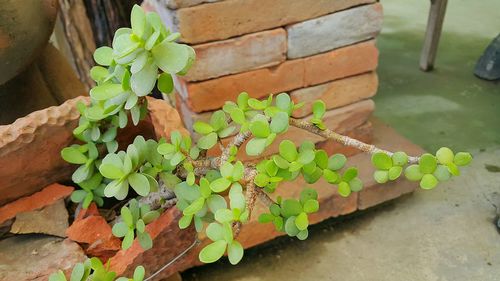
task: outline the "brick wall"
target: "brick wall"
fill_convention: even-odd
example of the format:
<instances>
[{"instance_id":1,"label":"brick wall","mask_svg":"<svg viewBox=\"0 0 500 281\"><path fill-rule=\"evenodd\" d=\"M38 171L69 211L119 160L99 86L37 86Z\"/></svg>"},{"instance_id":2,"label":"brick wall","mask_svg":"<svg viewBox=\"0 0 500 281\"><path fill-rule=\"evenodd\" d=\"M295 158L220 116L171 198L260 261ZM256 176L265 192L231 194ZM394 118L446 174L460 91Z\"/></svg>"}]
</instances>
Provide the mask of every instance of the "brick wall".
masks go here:
<instances>
[{"instance_id":1,"label":"brick wall","mask_svg":"<svg viewBox=\"0 0 500 281\"><path fill-rule=\"evenodd\" d=\"M374 103L371 99L376 93L378 86L376 70L378 62L378 51L374 41L382 26L382 5L374 0L145 0L144 8L157 11L170 28L182 34L181 41L193 46L197 54L196 62L186 76L176 78L176 104L186 126L190 131L195 120L207 121L213 111L221 108L227 100L235 100L241 91L248 92L250 96L263 99L270 95L288 91L294 101L306 103L304 107L294 113L293 117L306 119L311 118L312 102L317 99L324 100L328 110L323 120L329 128L366 142L373 142L386 149L405 150L414 155L423 152L388 128L368 121L374 110ZM376 184L372 175L370 155L359 154L350 158L349 164L360 168L360 176L365 184L364 190L345 198L341 197L333 187L322 180L315 184L322 207L320 212L310 219L314 223L335 216L351 213L359 209L365 209L413 191L416 185L406 182L394 182L384 186ZM280 140L287 138L298 142L307 138L329 153L357 154L357 150L324 140L307 132L292 127L283 136L279 136L266 152L265 156L276 152ZM255 215L248 227L244 227L239 237L246 248L271 239L279 234L272 229L272 225L257 224ZM284 184L276 193L286 198L297 196L306 183L300 180ZM196 251L192 255L184 268L196 264ZM241 153L238 159L255 160ZM219 152L217 147L208 152L213 155ZM374 126L378 134L373 135Z\"/></svg>"},{"instance_id":2,"label":"brick wall","mask_svg":"<svg viewBox=\"0 0 500 281\"><path fill-rule=\"evenodd\" d=\"M176 79L177 105L187 128L191 130L194 121L208 119L212 111L220 109L227 100L234 100L243 90L256 98L265 98L270 94L288 92L296 102L305 102L305 106L295 113L294 117L307 119L311 112L311 105L314 100L321 99L327 104L326 123L336 122L336 129L342 132L355 132L357 127L366 125L367 121L374 109L373 103L367 100L376 93L378 82L376 72L378 53L374 39L380 31L382 22L382 6L374 0L241 0L146 0L143 5L146 9L155 10L172 30L182 32L181 41L193 46L197 55L196 62L187 75ZM293 138L299 137L299 131L291 131L286 135ZM363 132L370 134L371 128Z\"/></svg>"}]
</instances>

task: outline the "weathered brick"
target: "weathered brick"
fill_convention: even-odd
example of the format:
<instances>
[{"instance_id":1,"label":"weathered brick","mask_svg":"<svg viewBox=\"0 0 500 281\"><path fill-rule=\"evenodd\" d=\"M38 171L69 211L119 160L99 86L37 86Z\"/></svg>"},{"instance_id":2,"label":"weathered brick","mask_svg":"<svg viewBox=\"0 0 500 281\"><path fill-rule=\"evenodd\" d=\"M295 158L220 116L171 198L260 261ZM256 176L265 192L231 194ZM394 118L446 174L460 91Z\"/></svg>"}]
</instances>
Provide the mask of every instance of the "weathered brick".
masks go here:
<instances>
[{"instance_id":1,"label":"weathered brick","mask_svg":"<svg viewBox=\"0 0 500 281\"><path fill-rule=\"evenodd\" d=\"M314 18L363 4L376 2L373 0L272 0L232 0L212 3L173 10L164 7L164 11L159 11L166 23L171 25L172 29L182 34L181 40L188 43L199 43L225 39L240 35L273 28Z\"/></svg>"},{"instance_id":2,"label":"weathered brick","mask_svg":"<svg viewBox=\"0 0 500 281\"><path fill-rule=\"evenodd\" d=\"M305 75L304 80L304 86L314 85L358 74L375 70L377 66L378 58L378 51L373 40L338 49L327 53L304 58Z\"/></svg>"},{"instance_id":3,"label":"weathered brick","mask_svg":"<svg viewBox=\"0 0 500 281\"><path fill-rule=\"evenodd\" d=\"M181 99L179 95L176 95L176 106L185 127L187 129L192 133L194 132L193 125L196 121L200 121L209 122L211 116L213 112L212 111L208 112L198 113L192 112L182 99Z\"/></svg>"},{"instance_id":4,"label":"weathered brick","mask_svg":"<svg viewBox=\"0 0 500 281\"><path fill-rule=\"evenodd\" d=\"M286 33L284 29L280 28L251 34L235 38L193 46L196 53L196 62L184 78L189 81L198 81L230 74L238 73L260 68L277 65L286 59Z\"/></svg>"},{"instance_id":5,"label":"weathered brick","mask_svg":"<svg viewBox=\"0 0 500 281\"><path fill-rule=\"evenodd\" d=\"M317 100L321 100L325 102L327 109L331 109L347 105L374 96L377 90L378 84L377 74L374 72L354 76L315 86L295 90L290 93L291 98L297 103L300 102L305 102L304 106L293 112L293 117L303 117L312 113L312 104Z\"/></svg>"},{"instance_id":6,"label":"weathered brick","mask_svg":"<svg viewBox=\"0 0 500 281\"><path fill-rule=\"evenodd\" d=\"M180 91L182 97L187 96L188 104L191 110L195 112L200 112L214 110L222 107L226 101L234 101L241 92L248 92L250 96L257 98L262 98L274 93L278 93L299 88L303 86L304 65L303 60L286 61L279 65L274 67L255 70L238 74L230 75L214 79L196 83L186 83L186 92Z\"/></svg>"},{"instance_id":7,"label":"weathered brick","mask_svg":"<svg viewBox=\"0 0 500 281\"><path fill-rule=\"evenodd\" d=\"M277 66L235 74L200 82L186 82L180 79L176 79L176 88L191 110L198 113L217 109L222 107L227 100L235 101L240 92L246 91L254 98L263 98L269 95L293 90L307 86L323 83L367 72L373 71L377 67L378 52L373 41L369 41L306 58L286 61Z\"/></svg>"},{"instance_id":8,"label":"weathered brick","mask_svg":"<svg viewBox=\"0 0 500 281\"><path fill-rule=\"evenodd\" d=\"M33 194L29 196L24 197L0 207L0 224L12 218L16 217L16 214L24 212L33 211L53 204L57 201L69 197L74 189L73 187L67 186L62 185L57 183L54 183Z\"/></svg>"},{"instance_id":9,"label":"weathered brick","mask_svg":"<svg viewBox=\"0 0 500 281\"><path fill-rule=\"evenodd\" d=\"M383 16L381 3L361 6L317 18L292 25L287 27L288 39L288 48L287 57L293 59L321 53L369 39L375 37L381 29Z\"/></svg>"}]
</instances>

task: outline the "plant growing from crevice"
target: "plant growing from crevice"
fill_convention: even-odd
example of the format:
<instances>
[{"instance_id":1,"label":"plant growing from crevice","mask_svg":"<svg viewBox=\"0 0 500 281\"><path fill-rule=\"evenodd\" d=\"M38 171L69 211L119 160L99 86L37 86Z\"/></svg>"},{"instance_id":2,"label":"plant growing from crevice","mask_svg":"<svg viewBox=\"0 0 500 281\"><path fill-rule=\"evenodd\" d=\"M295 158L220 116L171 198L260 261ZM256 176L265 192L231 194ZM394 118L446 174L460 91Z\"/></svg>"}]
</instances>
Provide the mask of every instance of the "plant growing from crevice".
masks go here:
<instances>
[{"instance_id":1,"label":"plant growing from crevice","mask_svg":"<svg viewBox=\"0 0 500 281\"><path fill-rule=\"evenodd\" d=\"M337 133L328 129L323 120L326 108L322 101L316 101L312 107L312 117L309 121L292 118L292 113L303 105L295 103L286 92L260 100L242 92L235 102L227 101L222 109L213 113L209 122L196 122L193 127L199 136L196 140L179 132L172 132L169 139L147 140L139 136L123 151L119 151L116 136L131 120L134 126L147 114L147 97L155 86L163 93L173 92L172 75L184 75L195 59L192 47L174 42L180 35L167 31L156 13L144 13L140 7L134 6L132 13L132 28L121 28L116 32L112 47L101 47L95 51L94 57L99 66L92 68L91 73L97 84L90 92L91 101L89 105L79 104L80 122L73 135L84 143L66 148L60 153L67 162L80 165L73 175L73 181L83 188L74 192L74 202L84 202L84 208L93 200L100 204L102 194L122 201L131 196L131 189L138 195L122 208L120 218L113 228L113 234L123 238L123 249L129 248L136 236L145 250L153 246L144 226L158 217L162 210L156 199L167 201L161 197L163 188L173 190L177 200L176 206L183 214L178 226L183 229L193 224L197 232L204 233L212 242L203 248L199 255L201 261L207 263L214 262L227 253L231 264L237 264L243 256L243 247L237 240L241 227L250 220L257 200L266 204L270 212L259 215L258 220L263 223L273 223L277 230L302 240L308 237L309 215L319 211L318 193L311 187L305 186L299 198L277 198L275 202L270 196L284 183L302 177L307 184L313 184L322 178L345 197L364 188L356 167L347 167L347 158L341 153L330 155L307 140L298 143L286 139L279 142L279 151L274 155L262 157L271 144L293 127L371 154L375 180L380 183L396 180L402 176L413 181L420 181L421 188L432 189L439 183L459 174L459 166L466 166L473 159L469 153L461 152L454 154L449 148L442 148L434 155L409 156L403 152L390 152ZM260 158L257 163L240 161L238 153ZM220 147L220 155L207 157L207 151L215 147ZM154 197L156 203L148 206Z\"/></svg>"},{"instance_id":2,"label":"plant growing from crevice","mask_svg":"<svg viewBox=\"0 0 500 281\"><path fill-rule=\"evenodd\" d=\"M85 281L89 280L102 281L144 281L145 271L144 267L140 266L136 267L132 278L120 277L116 280L116 273L109 270L109 265L104 266L99 259L94 257L86 260L82 263L77 263L73 268L71 272L69 281ZM67 281L65 274L60 270L50 275L49 281Z\"/></svg>"}]
</instances>

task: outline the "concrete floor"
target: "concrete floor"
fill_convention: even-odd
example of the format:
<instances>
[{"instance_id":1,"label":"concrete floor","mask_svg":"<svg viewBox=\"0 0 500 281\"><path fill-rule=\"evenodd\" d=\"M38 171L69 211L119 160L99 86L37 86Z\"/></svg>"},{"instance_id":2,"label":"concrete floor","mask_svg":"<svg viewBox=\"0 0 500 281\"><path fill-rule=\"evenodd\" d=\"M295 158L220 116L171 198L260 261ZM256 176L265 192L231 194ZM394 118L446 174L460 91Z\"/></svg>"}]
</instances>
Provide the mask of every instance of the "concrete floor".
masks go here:
<instances>
[{"instance_id":1,"label":"concrete floor","mask_svg":"<svg viewBox=\"0 0 500 281\"><path fill-rule=\"evenodd\" d=\"M312 227L308 241L299 241L285 237L246 252L245 259L237 266L232 266L225 261L189 270L183 274L184 280L236 280L243 281L266 280L383 280L387 281L416 280L500 280L500 235L493 223L496 213L494 205L500 206L500 96L500 84L477 79L472 73L476 61L486 46L500 30L500 2L495 0L468 1L464 0L450 0L435 71L429 74L418 71L418 60L424 32L429 1L415 0L382 0L385 12L384 30L377 41L381 52L379 69L380 88L375 100L377 105L376 116L392 126L399 132L426 149L433 151L442 145L447 145L459 150L470 150L475 158L472 166L463 171L463 175L431 191L418 190L414 194L349 218L331 220Z\"/></svg>"}]
</instances>

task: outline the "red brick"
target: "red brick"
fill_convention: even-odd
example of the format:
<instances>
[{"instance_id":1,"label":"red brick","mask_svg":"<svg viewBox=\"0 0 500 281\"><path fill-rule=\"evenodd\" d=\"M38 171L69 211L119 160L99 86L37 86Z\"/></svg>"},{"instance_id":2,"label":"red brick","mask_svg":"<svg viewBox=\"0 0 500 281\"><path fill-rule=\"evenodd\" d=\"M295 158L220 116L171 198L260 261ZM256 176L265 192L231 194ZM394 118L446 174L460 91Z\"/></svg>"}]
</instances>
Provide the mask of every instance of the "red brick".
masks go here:
<instances>
[{"instance_id":1,"label":"red brick","mask_svg":"<svg viewBox=\"0 0 500 281\"><path fill-rule=\"evenodd\" d=\"M260 68L273 66L282 63L286 58L286 31L282 28L250 34L226 40L207 43L193 46L196 53L196 59L193 66L183 78L189 81L198 81L247 71Z\"/></svg>"},{"instance_id":2,"label":"red brick","mask_svg":"<svg viewBox=\"0 0 500 281\"><path fill-rule=\"evenodd\" d=\"M269 95L288 91L312 85L319 84L351 76L373 71L377 67L378 52L373 41L369 41L307 58L287 61L275 67L260 69L199 82L187 82L178 80L176 87L182 97L192 111L197 113L221 108L227 100L234 101L241 92L248 92L252 97L263 98Z\"/></svg>"},{"instance_id":3,"label":"red brick","mask_svg":"<svg viewBox=\"0 0 500 281\"><path fill-rule=\"evenodd\" d=\"M48 186L43 189L42 190L31 195L17 200L0 207L0 224L6 221L15 217L18 213L36 210L53 204L60 199L63 199L71 195L73 187L66 186L59 184L55 183Z\"/></svg>"},{"instance_id":4,"label":"red brick","mask_svg":"<svg viewBox=\"0 0 500 281\"><path fill-rule=\"evenodd\" d=\"M187 94L184 94L188 99L187 103L192 111L199 112L214 110L222 107L226 101L234 101L241 92L248 92L250 96L257 98L262 98L274 93L278 93L299 88L303 86L303 81L304 67L303 60L294 60L292 61L287 61L275 67L256 70L222 77L197 83L187 83Z\"/></svg>"},{"instance_id":5,"label":"red brick","mask_svg":"<svg viewBox=\"0 0 500 281\"><path fill-rule=\"evenodd\" d=\"M82 246L86 249L86 253L91 256L96 256L100 258L105 262L109 258L115 254L121 247L121 241L117 237L113 236L111 227L102 216L89 216L83 219L75 220L71 226L66 230L66 234L69 239L84 245Z\"/></svg>"},{"instance_id":6,"label":"red brick","mask_svg":"<svg viewBox=\"0 0 500 281\"><path fill-rule=\"evenodd\" d=\"M146 251L143 250L136 239L133 244L129 249L119 251L115 256L110 259L110 269L118 274L118 276L132 276L135 267L142 264L146 270L146 276L149 276L178 255L191 245L196 238L196 233L192 227L182 230L178 226L178 221L183 214L175 208L171 208L166 211L157 219L146 226L146 231L150 234L153 241L153 248ZM161 272L154 280L161 280L173 274L194 264L192 260L181 259L174 263ZM197 257L197 250L193 249L190 253L196 253Z\"/></svg>"},{"instance_id":7,"label":"red brick","mask_svg":"<svg viewBox=\"0 0 500 281\"><path fill-rule=\"evenodd\" d=\"M304 79L304 86L314 85L326 82L375 70L378 62L378 51L375 45L375 40L365 42L342 48L326 53L305 58L304 59L305 76Z\"/></svg>"},{"instance_id":8,"label":"red brick","mask_svg":"<svg viewBox=\"0 0 500 281\"><path fill-rule=\"evenodd\" d=\"M162 13L167 17L170 22L174 24L173 29L179 31L182 35L181 41L191 43L197 43L225 39L239 35L273 28L314 18L362 4L375 2L372 0L296 0L292 1L288 0L234 0L205 4L172 11L163 11Z\"/></svg>"},{"instance_id":9,"label":"red brick","mask_svg":"<svg viewBox=\"0 0 500 281\"><path fill-rule=\"evenodd\" d=\"M293 112L293 117L300 118L308 115L312 113L312 105L317 100L322 100L326 105L327 109L331 109L336 108L357 102L361 100L369 98L375 95L378 87L378 80L377 75L374 71L369 73L363 74L342 79L306 88L295 90L290 93L291 98L297 103L300 102L305 102L304 106L298 109Z\"/></svg>"}]
</instances>

